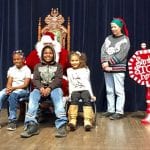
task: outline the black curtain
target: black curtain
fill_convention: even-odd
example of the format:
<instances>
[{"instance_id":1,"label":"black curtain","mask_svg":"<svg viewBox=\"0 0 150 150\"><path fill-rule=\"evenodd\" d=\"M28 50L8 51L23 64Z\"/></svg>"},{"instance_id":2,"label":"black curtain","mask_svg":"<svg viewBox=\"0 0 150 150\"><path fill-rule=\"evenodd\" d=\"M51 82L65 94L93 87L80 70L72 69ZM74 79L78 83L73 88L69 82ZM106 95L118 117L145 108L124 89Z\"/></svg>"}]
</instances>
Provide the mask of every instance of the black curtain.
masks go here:
<instances>
[{"instance_id":1,"label":"black curtain","mask_svg":"<svg viewBox=\"0 0 150 150\"><path fill-rule=\"evenodd\" d=\"M150 1L148 0L136 1L138 0L0 0L0 89L4 88L6 83L6 76L8 68L12 63L11 59L11 54L13 50L20 49L24 50L26 56L33 48L37 40L37 32L38 18L41 17L44 21L45 16L49 14L51 8L58 8L61 14L67 19L69 15L71 19L71 50L76 50L87 53L88 63L91 70L91 77L93 89L95 94L97 98L97 105L98 111L104 111L106 108L106 101L105 86L103 74L100 64L100 50L101 46L104 41L105 37L110 33L110 21L113 19L111 18L120 16L124 18L126 22L129 32L129 36L131 43L131 47L128 58L129 58L133 55L135 51L139 49L140 43L144 41L149 45L150 37L149 31L150 17L149 9L150 7ZM126 87L126 98L125 111L145 110L145 87L139 85L132 80L127 73L126 76L125 89Z\"/></svg>"}]
</instances>

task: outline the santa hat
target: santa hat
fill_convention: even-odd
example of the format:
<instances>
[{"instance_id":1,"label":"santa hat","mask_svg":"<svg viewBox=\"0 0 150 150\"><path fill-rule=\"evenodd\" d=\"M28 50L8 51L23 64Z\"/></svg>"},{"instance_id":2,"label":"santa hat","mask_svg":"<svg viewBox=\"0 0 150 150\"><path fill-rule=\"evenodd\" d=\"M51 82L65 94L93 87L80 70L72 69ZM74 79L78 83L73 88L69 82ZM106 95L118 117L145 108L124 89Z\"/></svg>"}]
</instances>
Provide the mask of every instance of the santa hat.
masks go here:
<instances>
[{"instance_id":1,"label":"santa hat","mask_svg":"<svg viewBox=\"0 0 150 150\"><path fill-rule=\"evenodd\" d=\"M42 37L40 41L36 44L36 47L39 58L41 58L41 52L45 45L43 44L52 44L52 45L55 50L56 56L56 60L58 63L59 59L59 54L61 51L61 46L59 42L58 42L56 37L53 33L49 32L45 32Z\"/></svg>"},{"instance_id":2,"label":"santa hat","mask_svg":"<svg viewBox=\"0 0 150 150\"><path fill-rule=\"evenodd\" d=\"M117 25L121 28L122 28L123 33L127 36L129 36L127 26L126 28L126 24L123 18L117 17L119 18L113 18L113 21L112 19L111 23L115 23Z\"/></svg>"},{"instance_id":3,"label":"santa hat","mask_svg":"<svg viewBox=\"0 0 150 150\"><path fill-rule=\"evenodd\" d=\"M41 39L41 43L52 43L54 39L55 35L54 34L50 32L45 32L47 33L44 33Z\"/></svg>"}]
</instances>

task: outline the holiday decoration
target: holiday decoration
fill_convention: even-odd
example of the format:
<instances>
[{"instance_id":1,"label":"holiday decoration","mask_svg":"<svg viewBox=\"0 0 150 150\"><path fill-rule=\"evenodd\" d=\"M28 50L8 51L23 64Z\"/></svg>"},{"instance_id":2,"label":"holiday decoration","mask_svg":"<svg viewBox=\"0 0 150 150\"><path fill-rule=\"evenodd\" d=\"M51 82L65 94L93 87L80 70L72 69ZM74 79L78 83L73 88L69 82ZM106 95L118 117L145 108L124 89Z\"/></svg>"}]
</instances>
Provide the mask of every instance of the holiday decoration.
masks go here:
<instances>
[{"instance_id":1,"label":"holiday decoration","mask_svg":"<svg viewBox=\"0 0 150 150\"><path fill-rule=\"evenodd\" d=\"M131 78L139 84L141 85L145 85L146 87L146 99L147 107L146 112L147 114L145 118L141 120L141 123L144 124L150 124L150 49L146 49L146 45L145 43L141 43L141 49L143 50L139 50L135 52L135 53L130 59L128 63L129 75Z\"/></svg>"}]
</instances>

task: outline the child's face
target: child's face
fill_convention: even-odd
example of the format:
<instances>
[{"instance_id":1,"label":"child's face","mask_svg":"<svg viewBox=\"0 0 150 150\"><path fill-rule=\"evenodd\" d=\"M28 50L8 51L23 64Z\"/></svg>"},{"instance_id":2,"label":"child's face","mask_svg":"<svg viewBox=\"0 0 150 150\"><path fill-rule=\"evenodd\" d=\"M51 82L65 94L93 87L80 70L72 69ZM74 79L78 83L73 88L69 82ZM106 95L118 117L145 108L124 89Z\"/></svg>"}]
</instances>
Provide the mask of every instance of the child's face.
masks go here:
<instances>
[{"instance_id":1,"label":"child's face","mask_svg":"<svg viewBox=\"0 0 150 150\"><path fill-rule=\"evenodd\" d=\"M43 57L44 61L48 63L52 61L53 61L54 56L53 52L54 51L49 48L46 48L43 53Z\"/></svg>"},{"instance_id":2,"label":"child's face","mask_svg":"<svg viewBox=\"0 0 150 150\"><path fill-rule=\"evenodd\" d=\"M15 53L17 54L13 54L13 64L18 68L22 68L20 67L24 66L24 57L18 53L19 54Z\"/></svg>"},{"instance_id":3,"label":"child's face","mask_svg":"<svg viewBox=\"0 0 150 150\"><path fill-rule=\"evenodd\" d=\"M80 60L78 56L76 55L72 55L70 61L71 66L74 68L78 68L80 64Z\"/></svg>"}]
</instances>

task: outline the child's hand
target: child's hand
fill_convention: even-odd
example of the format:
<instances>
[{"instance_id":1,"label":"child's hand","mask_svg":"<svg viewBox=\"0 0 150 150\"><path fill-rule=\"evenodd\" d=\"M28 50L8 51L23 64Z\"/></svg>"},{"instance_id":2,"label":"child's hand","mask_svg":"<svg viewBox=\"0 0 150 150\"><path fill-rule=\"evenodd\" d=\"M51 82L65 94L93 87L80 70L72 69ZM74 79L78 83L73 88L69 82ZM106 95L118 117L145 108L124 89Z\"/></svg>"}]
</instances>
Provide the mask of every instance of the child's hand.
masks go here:
<instances>
[{"instance_id":1,"label":"child's hand","mask_svg":"<svg viewBox=\"0 0 150 150\"><path fill-rule=\"evenodd\" d=\"M95 98L97 97L93 96L90 98L95 101L97 99Z\"/></svg>"},{"instance_id":2,"label":"child's hand","mask_svg":"<svg viewBox=\"0 0 150 150\"><path fill-rule=\"evenodd\" d=\"M6 94L8 94L9 95L12 91L12 87L7 87L6 90Z\"/></svg>"},{"instance_id":3,"label":"child's hand","mask_svg":"<svg viewBox=\"0 0 150 150\"><path fill-rule=\"evenodd\" d=\"M47 88L41 87L40 89L41 95L45 97L49 95L51 91L51 90L48 86Z\"/></svg>"},{"instance_id":4,"label":"child's hand","mask_svg":"<svg viewBox=\"0 0 150 150\"><path fill-rule=\"evenodd\" d=\"M41 87L40 90L41 95L44 96L44 87Z\"/></svg>"},{"instance_id":5,"label":"child's hand","mask_svg":"<svg viewBox=\"0 0 150 150\"><path fill-rule=\"evenodd\" d=\"M45 96L48 96L51 92L51 88L47 87L46 89L45 87Z\"/></svg>"}]
</instances>

